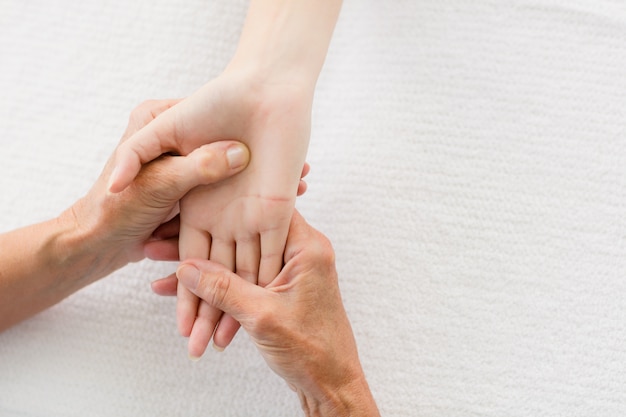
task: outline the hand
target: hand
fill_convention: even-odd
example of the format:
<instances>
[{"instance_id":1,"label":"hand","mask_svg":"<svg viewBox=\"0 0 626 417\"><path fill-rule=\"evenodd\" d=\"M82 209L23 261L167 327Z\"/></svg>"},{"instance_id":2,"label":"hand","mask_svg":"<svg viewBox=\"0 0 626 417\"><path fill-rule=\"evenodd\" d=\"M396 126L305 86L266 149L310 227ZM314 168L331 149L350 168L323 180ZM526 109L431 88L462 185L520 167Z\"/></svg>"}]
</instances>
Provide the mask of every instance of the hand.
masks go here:
<instances>
[{"instance_id":1,"label":"hand","mask_svg":"<svg viewBox=\"0 0 626 417\"><path fill-rule=\"evenodd\" d=\"M180 259L203 258L219 262L251 282L266 286L278 273L282 265L282 255L308 144L312 93L307 89L299 90L294 85L260 82L255 74L241 70L230 70L206 85L192 96L166 111L120 146L117 155L116 171L110 182L112 191L123 189L141 164L166 152L174 152L185 155L202 145L219 139L236 138L247 144L252 154L250 163L244 172L217 185L197 187L181 200ZM191 356L201 357L213 334L215 344L224 347L232 340L238 328L238 322L201 302L183 287L178 290L178 323L180 334L189 337L189 352ZM221 316L220 326L213 332Z\"/></svg>"},{"instance_id":2,"label":"hand","mask_svg":"<svg viewBox=\"0 0 626 417\"><path fill-rule=\"evenodd\" d=\"M289 220L293 212L296 187L308 145L313 92L324 60L341 5L341 0L312 1L285 1L251 0L236 52L223 74L200 89L197 93L160 117L149 127L137 133L118 153L119 161L109 183L111 192L122 191L136 174L140 166L165 152L174 151L184 155L198 146L221 139L238 139L248 145L253 157L244 175L218 187L206 187L193 193L182 202L180 253L183 259L195 257L207 258L222 263L251 282L266 286L280 270ZM189 354L198 357L203 353L212 335L216 346L226 347L240 326L227 315L221 319L219 327L213 332L222 313L200 302L181 286L178 292L178 324L181 334L189 337Z\"/></svg>"},{"instance_id":3,"label":"hand","mask_svg":"<svg viewBox=\"0 0 626 417\"><path fill-rule=\"evenodd\" d=\"M271 369L284 378L290 387L298 392L304 408L308 411L317 410L323 415L378 415L361 367L352 330L341 300L334 261L334 253L329 241L305 222L303 218L296 212L291 223L284 259L285 264L278 276L264 288L251 284L220 264L202 260L189 260L182 262L177 271L179 282L215 308L230 314L249 334ZM153 283L156 292L167 293L172 291L174 276Z\"/></svg>"},{"instance_id":4,"label":"hand","mask_svg":"<svg viewBox=\"0 0 626 417\"><path fill-rule=\"evenodd\" d=\"M184 157L164 156L144 166L131 185L121 193L112 194L107 191L107 184L115 162L114 157L109 160L99 178L87 195L76 203L68 212L80 230L85 230L92 239L91 245L97 245L107 258L107 263L116 268L144 258L147 253L158 259L161 252L172 252L169 248L177 242L164 235L152 236L154 230L178 213L178 201L192 188L218 182L243 170L249 161L249 150L239 142L223 141L201 147ZM163 100L159 101L148 101L137 107L131 114L128 127L120 142L122 146L129 137L143 127L150 124L161 113L178 104L179 100Z\"/></svg>"},{"instance_id":5,"label":"hand","mask_svg":"<svg viewBox=\"0 0 626 417\"><path fill-rule=\"evenodd\" d=\"M145 245L144 250L146 257L153 260L170 261L180 261L179 249L180 215L176 215L175 217L158 227L154 232L151 239ZM160 287L153 288L158 295L167 296L177 296L177 279L174 278L168 281L168 285ZM305 178L310 171L310 165L305 163L298 186L297 195L299 197L306 193L308 187ZM158 282L164 282L167 280L159 280Z\"/></svg>"},{"instance_id":6,"label":"hand","mask_svg":"<svg viewBox=\"0 0 626 417\"><path fill-rule=\"evenodd\" d=\"M159 226L176 212L177 202L186 192L196 186L217 182L245 168L249 157L248 149L238 142L221 142L205 146L184 157L165 157L144 166L136 179L124 192L114 195L107 192L106 187L114 160L110 160L99 178L88 194L55 219L32 225L0 235L0 310L0 331L5 329L57 303L62 299L130 262L139 260L146 254L156 258L170 256L176 243L171 229L175 221ZM151 121L161 112L176 104L176 100L147 102L133 111L124 139ZM151 237L153 230L158 227L160 232Z\"/></svg>"}]
</instances>

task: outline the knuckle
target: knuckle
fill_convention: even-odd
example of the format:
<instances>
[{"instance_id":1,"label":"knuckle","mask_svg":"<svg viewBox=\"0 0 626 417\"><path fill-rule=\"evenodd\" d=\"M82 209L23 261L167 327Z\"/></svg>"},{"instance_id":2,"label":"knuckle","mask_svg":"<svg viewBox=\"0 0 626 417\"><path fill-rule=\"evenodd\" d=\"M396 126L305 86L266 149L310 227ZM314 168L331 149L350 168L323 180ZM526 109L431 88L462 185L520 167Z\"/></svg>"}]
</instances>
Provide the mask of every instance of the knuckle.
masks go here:
<instances>
[{"instance_id":1,"label":"knuckle","mask_svg":"<svg viewBox=\"0 0 626 417\"><path fill-rule=\"evenodd\" d=\"M228 300L230 288L231 281L229 276L225 272L221 271L221 272L216 273L210 281L206 292L208 296L206 301L211 305L219 309L222 309Z\"/></svg>"},{"instance_id":2,"label":"knuckle","mask_svg":"<svg viewBox=\"0 0 626 417\"><path fill-rule=\"evenodd\" d=\"M329 265L334 265L335 261L335 253L332 245L329 239L325 236L318 232L316 232L315 244L310 246L313 258L317 260L320 264Z\"/></svg>"},{"instance_id":3,"label":"knuckle","mask_svg":"<svg viewBox=\"0 0 626 417\"><path fill-rule=\"evenodd\" d=\"M217 181L224 173L224 167L222 163L220 163L218 156L214 150L204 148L198 157L197 166L201 179L204 184L208 184Z\"/></svg>"},{"instance_id":4,"label":"knuckle","mask_svg":"<svg viewBox=\"0 0 626 417\"><path fill-rule=\"evenodd\" d=\"M249 324L251 334L274 334L279 333L279 329L281 325L281 322L278 318L276 311L265 306L259 306L255 314L251 316L251 320Z\"/></svg>"},{"instance_id":5,"label":"knuckle","mask_svg":"<svg viewBox=\"0 0 626 417\"><path fill-rule=\"evenodd\" d=\"M249 282L254 283L256 284L258 279L258 275L255 269L251 267L238 267L236 273L243 279Z\"/></svg>"}]
</instances>

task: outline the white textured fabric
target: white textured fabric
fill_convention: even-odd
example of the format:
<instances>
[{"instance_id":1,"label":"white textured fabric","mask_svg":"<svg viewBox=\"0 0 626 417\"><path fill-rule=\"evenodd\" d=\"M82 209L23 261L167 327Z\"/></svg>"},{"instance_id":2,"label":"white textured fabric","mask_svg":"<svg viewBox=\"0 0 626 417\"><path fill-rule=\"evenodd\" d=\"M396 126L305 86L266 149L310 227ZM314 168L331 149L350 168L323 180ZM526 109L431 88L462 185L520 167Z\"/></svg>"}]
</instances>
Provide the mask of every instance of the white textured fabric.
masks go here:
<instances>
[{"instance_id":1,"label":"white textured fabric","mask_svg":"<svg viewBox=\"0 0 626 417\"><path fill-rule=\"evenodd\" d=\"M308 192L297 204L307 219L334 242L343 293L372 389L384 416L623 416L626 412L626 4L621 0L346 0L316 95L309 161L312 165ZM89 188L120 137L131 109L145 98L183 97L220 72L235 48L248 1L95 1L0 0L0 174L1 180L0 231L56 216ZM198 364L187 360L185 341L176 334L173 299L162 299L150 293L149 280L170 273L175 266L143 262L127 267L38 316L0 335L0 416L291 416L301 414L296 396L266 366L242 333L224 354L210 353Z\"/></svg>"}]
</instances>

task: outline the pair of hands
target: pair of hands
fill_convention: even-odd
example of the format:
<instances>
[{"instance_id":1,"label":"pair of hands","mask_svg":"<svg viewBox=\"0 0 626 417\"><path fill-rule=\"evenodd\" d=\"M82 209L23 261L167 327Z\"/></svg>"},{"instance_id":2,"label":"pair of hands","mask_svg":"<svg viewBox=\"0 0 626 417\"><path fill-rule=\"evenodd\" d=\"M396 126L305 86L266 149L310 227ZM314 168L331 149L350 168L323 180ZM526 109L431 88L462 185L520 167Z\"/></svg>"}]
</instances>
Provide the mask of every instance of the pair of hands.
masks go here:
<instances>
[{"instance_id":1,"label":"pair of hands","mask_svg":"<svg viewBox=\"0 0 626 417\"><path fill-rule=\"evenodd\" d=\"M188 192L180 202L179 251L181 260L197 258L208 259L221 263L250 282L264 286L276 277L282 266L286 239L305 158L310 128L310 90L299 90L289 85L271 86L242 71L227 71L204 86L190 97L166 109L148 125L140 129L118 147L115 157L115 167L109 179L109 189L115 193L126 188L144 164L166 153L188 155L198 148L219 140L235 139L247 144L251 155L248 167L240 174L217 183L200 185ZM189 355L200 358L213 335L214 346L226 347L238 331L239 323L204 303L183 286L179 286L177 308L178 327L181 334L189 338Z\"/></svg>"},{"instance_id":2,"label":"pair of hands","mask_svg":"<svg viewBox=\"0 0 626 417\"><path fill-rule=\"evenodd\" d=\"M239 140L247 145L252 154L246 171L217 185L208 185L195 188L180 202L180 256L182 260L194 258L208 259L221 263L250 282L264 286L273 280L280 270L291 217L294 212L296 193L308 146L314 89L325 58L341 5L341 0L308 1L251 0L235 54L223 72L188 98L166 111L120 146L116 155L115 168L110 177L109 190L115 193L124 190L138 173L142 165L165 153L188 154L201 146L221 140ZM181 334L189 337L189 354L194 357L201 356L212 337L215 346L224 347L230 343L240 325L236 320L201 301L183 286L178 286L177 324Z\"/></svg>"},{"instance_id":3,"label":"pair of hands","mask_svg":"<svg viewBox=\"0 0 626 417\"><path fill-rule=\"evenodd\" d=\"M102 276L131 262L139 261L145 257L155 260L180 260L179 233L182 227L179 212L179 202L191 198L197 204L203 204L194 197L204 197L206 188L229 187L238 176L244 176L252 167L249 150L244 144L234 141L220 141L201 146L184 156L164 155L153 161L143 165L134 181L121 192L113 193L108 191L114 166L120 166L116 160L120 148L126 145L133 136L161 120L160 115L185 103L180 100L145 101L131 113L128 125L116 153L107 163L100 177L87 196L80 200L69 210L79 229L85 230L84 235L94 237L88 245L98 247L98 252L107 254L97 263L105 268L95 274ZM153 284L155 292L166 295L180 295L182 289L187 293L197 297L183 286L172 288L178 282L171 278ZM300 179L293 197L303 194L306 190L306 183ZM310 169L306 163L300 173L300 178L304 178ZM205 344L213 332L211 328L206 330ZM210 203L204 216L212 214ZM212 310L221 314L221 310L205 304ZM282 266L283 258L281 253L278 269ZM241 181L245 183L250 180L245 176ZM205 254L196 258L207 259ZM215 325L220 317L214 317ZM220 214L221 208L215 212Z\"/></svg>"},{"instance_id":4,"label":"pair of hands","mask_svg":"<svg viewBox=\"0 0 626 417\"><path fill-rule=\"evenodd\" d=\"M181 262L175 275L155 281L151 287L159 295L176 295L181 285L212 308L226 313L243 326L272 370L285 379L289 386L299 393L304 408L311 413L324 410L330 415L347 406L375 407L361 368L352 331L341 300L334 262L334 252L327 238L307 224L299 213L295 212L290 220L282 270L264 287L256 285L237 275L220 263L203 259L192 259ZM97 252L107 253L105 265L112 270L145 257L157 260L175 260L179 259L178 242L179 222L177 212L178 201L198 186L214 186L229 178L235 178L249 163L249 151L240 142L222 141L203 146L184 156L164 156L143 166L134 181L124 191L114 194L106 190L115 159L108 162L101 176L87 196L75 204L70 211L79 227L89 231L89 245ZM146 102L134 110L120 146L139 129L152 123L157 116L178 103L174 100ZM307 189L302 179L297 188L298 196Z\"/></svg>"}]
</instances>

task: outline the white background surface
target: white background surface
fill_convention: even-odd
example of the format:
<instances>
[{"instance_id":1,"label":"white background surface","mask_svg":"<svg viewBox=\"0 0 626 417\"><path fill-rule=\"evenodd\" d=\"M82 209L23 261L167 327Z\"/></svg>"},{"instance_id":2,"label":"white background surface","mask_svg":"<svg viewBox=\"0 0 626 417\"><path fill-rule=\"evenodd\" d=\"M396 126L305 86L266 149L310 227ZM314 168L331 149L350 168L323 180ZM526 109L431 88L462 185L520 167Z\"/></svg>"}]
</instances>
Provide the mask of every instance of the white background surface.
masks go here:
<instances>
[{"instance_id":1,"label":"white background surface","mask_svg":"<svg viewBox=\"0 0 626 417\"><path fill-rule=\"evenodd\" d=\"M624 415L626 411L626 121L626 2L619 0L346 0L316 95L309 161L312 165L308 192L297 204L307 219L334 242L343 293L372 389L384 416L439 416ZM0 0L0 231L53 217L87 191L123 132L130 110L146 98L184 97L221 71L234 50L248 1L38 1ZM174 265L145 263L129 266L40 315L0 335L0 416L299 416L299 402L281 380L272 374L242 333L224 354L209 352L200 363L191 363L174 324L174 300L151 295L149 281L173 271Z\"/></svg>"}]
</instances>

